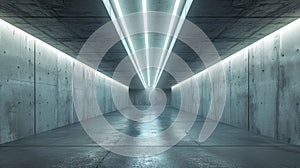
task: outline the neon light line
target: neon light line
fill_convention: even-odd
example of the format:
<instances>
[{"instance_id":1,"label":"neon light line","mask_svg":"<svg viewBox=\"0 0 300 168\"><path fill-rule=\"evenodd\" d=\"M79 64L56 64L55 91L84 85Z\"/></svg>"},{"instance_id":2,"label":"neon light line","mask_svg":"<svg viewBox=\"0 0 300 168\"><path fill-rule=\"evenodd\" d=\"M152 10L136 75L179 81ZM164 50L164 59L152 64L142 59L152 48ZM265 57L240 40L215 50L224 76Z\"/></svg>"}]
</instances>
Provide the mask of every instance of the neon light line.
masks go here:
<instances>
[{"instance_id":1,"label":"neon light line","mask_svg":"<svg viewBox=\"0 0 300 168\"><path fill-rule=\"evenodd\" d=\"M143 0L142 2L143 8L143 13L144 27L145 41L146 53L147 69L148 83L148 87L150 87L151 86L150 81L151 81L150 76L150 69L149 52L149 45L148 28L148 24L147 7L147 0Z\"/></svg>"},{"instance_id":2,"label":"neon light line","mask_svg":"<svg viewBox=\"0 0 300 168\"><path fill-rule=\"evenodd\" d=\"M122 43L123 44L128 55L131 60L136 71L145 89L146 88L147 88L146 82L142 73L141 74L141 69L138 63L136 54L135 53L135 49L131 39L129 35L129 32L126 23L124 19L120 19L123 30L121 27L118 23L119 22L113 22L115 26L120 37L125 37L121 39ZM116 16L112 9L112 5L111 5L109 0L103 0L104 3L110 15L112 20L116 20ZM114 0L114 4L116 8L118 15L120 18L124 17L118 0ZM127 37L127 40L124 38ZM127 42L128 40L128 44Z\"/></svg>"},{"instance_id":3,"label":"neon light line","mask_svg":"<svg viewBox=\"0 0 300 168\"><path fill-rule=\"evenodd\" d=\"M193 1L194 0L187 0L180 16L180 19L175 30L175 32L173 36L172 41L171 41L169 49L167 50L166 59L164 59L164 61L160 69L159 70L155 80L154 87L156 87L158 83L164 69L167 63L170 56L172 50L174 46L181 29L185 19ZM173 16L172 18L176 16L177 11L176 9L176 13L173 12ZM166 48L165 45L163 51L166 51ZM169 32L168 35L167 33L168 37L169 37ZM169 41L169 38L168 39Z\"/></svg>"}]
</instances>

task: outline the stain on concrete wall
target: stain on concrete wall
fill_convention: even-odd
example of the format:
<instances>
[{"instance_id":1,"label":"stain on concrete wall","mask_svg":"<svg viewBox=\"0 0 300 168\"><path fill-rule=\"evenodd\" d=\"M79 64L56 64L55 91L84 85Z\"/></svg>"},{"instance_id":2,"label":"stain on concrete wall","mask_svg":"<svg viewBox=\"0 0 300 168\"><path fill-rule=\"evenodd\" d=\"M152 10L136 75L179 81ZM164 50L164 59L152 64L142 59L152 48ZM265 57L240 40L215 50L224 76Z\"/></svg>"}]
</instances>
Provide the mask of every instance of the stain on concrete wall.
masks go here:
<instances>
[{"instance_id":1,"label":"stain on concrete wall","mask_svg":"<svg viewBox=\"0 0 300 168\"><path fill-rule=\"evenodd\" d=\"M277 103L278 95L278 60L279 44L280 36L276 35L267 38L257 43L249 48L249 113L250 127L249 129L253 132L271 137L276 138L277 126L278 108L277 110L278 101Z\"/></svg>"}]
</instances>

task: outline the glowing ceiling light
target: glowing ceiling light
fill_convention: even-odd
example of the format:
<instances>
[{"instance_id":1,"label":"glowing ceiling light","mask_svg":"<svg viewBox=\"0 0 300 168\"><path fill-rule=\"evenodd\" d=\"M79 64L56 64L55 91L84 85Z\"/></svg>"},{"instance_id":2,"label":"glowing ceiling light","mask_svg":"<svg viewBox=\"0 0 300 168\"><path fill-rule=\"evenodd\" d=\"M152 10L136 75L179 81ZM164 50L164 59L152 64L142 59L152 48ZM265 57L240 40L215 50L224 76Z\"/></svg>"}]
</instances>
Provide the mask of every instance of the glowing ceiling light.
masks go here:
<instances>
[{"instance_id":1,"label":"glowing ceiling light","mask_svg":"<svg viewBox=\"0 0 300 168\"><path fill-rule=\"evenodd\" d=\"M171 33L171 32L173 29L176 16L179 6L180 2L180 0L176 0L173 11L170 23L168 29L166 36L167 36L165 40L164 47L163 45L163 50L161 55L158 67L159 68L156 74L153 87L155 88L157 84L156 84L158 80L160 71L160 66L163 70L163 67L161 67L162 63L162 62L164 59L165 52L167 49L167 45L168 45Z\"/></svg>"},{"instance_id":2,"label":"glowing ceiling light","mask_svg":"<svg viewBox=\"0 0 300 168\"><path fill-rule=\"evenodd\" d=\"M158 69L156 73L155 71L155 76L152 78L150 74L150 66L149 45L148 22L148 18L147 11L148 13L147 4L147 0L142 0L142 4L144 27L145 49L146 54L147 72L147 83L143 74L138 61L139 61L135 53L135 49L128 30L126 23L124 19L120 19L119 23L117 22L113 22L118 32L121 37L127 37L121 39L124 46L134 67L136 70L142 83L145 88L155 88L159 80L170 55L182 26L184 20L188 12L193 0L186 0L180 16L180 20L176 20L176 16L180 8L181 0L176 0L174 6L172 15L165 40L161 57L158 64ZM121 6L120 5L119 0L112 0L114 4L114 10L109 0L103 0L104 3L112 19L116 19L116 15L121 18L124 17ZM115 11L117 15L113 12Z\"/></svg>"},{"instance_id":3,"label":"glowing ceiling light","mask_svg":"<svg viewBox=\"0 0 300 168\"><path fill-rule=\"evenodd\" d=\"M131 39L130 36L126 23L124 19L120 19L123 30L125 31L124 38L124 40L126 36L127 37L130 49L131 49L131 53L130 51L127 51L128 54L131 59L133 64L135 64L135 66L137 73L139 76L144 87L144 88L148 88L147 87L143 74L141 74L139 64L137 62L137 56L136 56L134 47ZM116 7L117 11L118 14L120 18L124 17L118 0L114 0L114 3Z\"/></svg>"},{"instance_id":4,"label":"glowing ceiling light","mask_svg":"<svg viewBox=\"0 0 300 168\"><path fill-rule=\"evenodd\" d=\"M148 84L148 87L152 86L151 85L150 80L151 82L150 75L150 71L149 50L148 51L149 47L149 42L148 29L148 25L147 8L147 0L142 0L143 12L144 27L145 41L145 45L146 57L147 67L148 67L147 71L148 81L147 80Z\"/></svg>"},{"instance_id":5,"label":"glowing ceiling light","mask_svg":"<svg viewBox=\"0 0 300 168\"><path fill-rule=\"evenodd\" d=\"M172 50L174 46L179 33L181 29L187 14L193 1L194 0L187 0L183 9L181 13L180 18L174 33L173 36L173 37L168 49L167 48L173 28L176 16L177 13L179 8L180 0L176 0L174 7L174 9L172 15L173 15L171 19L166 39L164 45L162 54L160 60L158 68L159 68L156 74L153 87L155 88L157 85L168 60Z\"/></svg>"},{"instance_id":6,"label":"glowing ceiling light","mask_svg":"<svg viewBox=\"0 0 300 168\"><path fill-rule=\"evenodd\" d=\"M113 22L117 30L119 30L118 32L120 37L124 37L125 38L121 38L122 44L123 44L128 55L131 60L136 71L145 89L146 87L147 89L147 85L143 75L140 70L142 70L141 69L137 61L138 60L136 55L135 53L135 49L131 39L130 36L126 23L124 19L120 19L121 25L123 29L122 30L120 26L117 22ZM104 3L113 21L114 20L116 19L116 16L112 9L112 5L111 5L109 0L103 0ZM116 8L117 13L119 17L120 18L124 17L121 7L118 0L114 0L114 4ZM125 39L126 37L127 39L127 40Z\"/></svg>"}]
</instances>

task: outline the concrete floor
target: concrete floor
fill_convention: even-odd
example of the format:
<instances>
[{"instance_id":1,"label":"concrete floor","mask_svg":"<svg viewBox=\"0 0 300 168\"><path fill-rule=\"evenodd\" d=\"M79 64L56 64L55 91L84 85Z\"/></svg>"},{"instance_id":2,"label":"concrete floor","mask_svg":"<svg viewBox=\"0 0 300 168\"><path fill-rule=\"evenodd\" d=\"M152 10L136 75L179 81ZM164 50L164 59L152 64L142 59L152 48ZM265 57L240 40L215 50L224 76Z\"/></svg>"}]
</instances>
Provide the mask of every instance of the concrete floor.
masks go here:
<instances>
[{"instance_id":1,"label":"concrete floor","mask_svg":"<svg viewBox=\"0 0 300 168\"><path fill-rule=\"evenodd\" d=\"M219 125L209 140L202 144L198 144L195 140L203 123L203 118L198 118L193 128L182 141L171 149L161 154L152 157L138 158L123 157L107 151L97 145L88 137L79 124L75 124L64 128L61 128L17 141L11 143L0 145L0 167L6 168L25 167L31 168L52 167L115 167L207 167L220 167L224 168L241 167L270 167L274 168L278 167L291 168L300 167L300 147L292 146L278 142L269 138L256 135L246 131L223 124ZM140 124L125 119L117 112L110 113L105 115L113 126L123 132L133 136L144 136L150 134L154 134L168 127L172 122L176 116L176 110L168 107L163 114L158 118L159 124L152 123Z\"/></svg>"}]
</instances>

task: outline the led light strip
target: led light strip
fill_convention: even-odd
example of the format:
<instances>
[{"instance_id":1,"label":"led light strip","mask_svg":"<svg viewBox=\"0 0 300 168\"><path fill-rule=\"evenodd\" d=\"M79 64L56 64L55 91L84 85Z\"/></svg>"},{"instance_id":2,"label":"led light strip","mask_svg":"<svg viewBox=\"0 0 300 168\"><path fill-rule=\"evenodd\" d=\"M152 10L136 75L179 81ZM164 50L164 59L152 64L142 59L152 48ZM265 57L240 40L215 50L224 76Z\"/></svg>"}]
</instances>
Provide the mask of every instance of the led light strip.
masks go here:
<instances>
[{"instance_id":1,"label":"led light strip","mask_svg":"<svg viewBox=\"0 0 300 168\"><path fill-rule=\"evenodd\" d=\"M168 49L166 49L170 39L172 28L173 30L174 23L179 6L180 2L180 0L176 0L173 11L172 16L167 34L167 35L160 60L158 68L159 68L155 77L154 83L153 87L155 88L157 85L164 69L169 58L172 50L174 46L183 24L189 10L193 1L194 0L187 0L180 16L180 19L175 30L173 37ZM166 54L164 53L167 52Z\"/></svg>"},{"instance_id":2,"label":"led light strip","mask_svg":"<svg viewBox=\"0 0 300 168\"><path fill-rule=\"evenodd\" d=\"M135 52L134 46L130 37L130 36L126 23L124 19L120 19L121 23L121 26L120 26L118 22L114 21L113 23L120 37L125 37L121 39L123 46L124 46L127 53L132 62L135 69L145 89L146 87L147 89L147 85L143 75L140 70L141 70L137 61L138 60L136 55ZM104 5L105 5L108 12L112 20L116 20L116 16L112 8L112 6L109 0L103 0ZM118 0L114 0L114 4L116 8L118 15L120 18L124 17ZM122 31L123 29L124 31L124 32Z\"/></svg>"},{"instance_id":3,"label":"led light strip","mask_svg":"<svg viewBox=\"0 0 300 168\"><path fill-rule=\"evenodd\" d=\"M95 71L96 74L101 77L111 81L112 82L121 86L128 89L128 86L125 85L109 77L98 71L97 71L84 63L81 62L67 54L52 46L43 41L28 33L22 30L7 22L1 19L0 20L0 27L5 26L18 32L22 35L29 37L27 38L32 38L33 41L35 41L35 43L43 46L48 49L53 51L60 57L62 57L67 60L71 62L74 62L83 66L87 69L90 69L91 71Z\"/></svg>"},{"instance_id":4,"label":"led light strip","mask_svg":"<svg viewBox=\"0 0 300 168\"><path fill-rule=\"evenodd\" d=\"M150 75L150 69L149 52L149 42L148 29L148 25L147 8L147 0L142 0L143 12L144 28L145 40L145 44L146 58L147 64L148 70L147 68L148 84L149 89L151 86L150 80L151 82Z\"/></svg>"},{"instance_id":5,"label":"led light strip","mask_svg":"<svg viewBox=\"0 0 300 168\"><path fill-rule=\"evenodd\" d=\"M300 18L298 18L298 19L281 28L266 36L253 43L246 47L229 56L222 60L214 64L200 72L191 77L184 80L171 87L173 89L174 89L180 86L189 81L198 77L202 74L204 73L211 68L215 68L213 67L216 66L221 63L225 63L230 60L233 59L236 55L237 57L240 52L245 52L243 51L248 50L252 47L269 38L271 38L277 35L287 31L298 26L300 27Z\"/></svg>"},{"instance_id":6,"label":"led light strip","mask_svg":"<svg viewBox=\"0 0 300 168\"><path fill-rule=\"evenodd\" d=\"M170 23L168 29L166 36L167 36L165 40L164 47L163 45L163 50L161 55L158 67L158 70L156 74L153 87L155 88L158 82L157 81L159 80L159 76L161 69L163 69L163 67L161 67L161 66L163 62L162 62L164 59L165 51L167 51L167 46L169 42L172 30L173 30L175 20L178 9L179 8L180 0L176 0L173 11Z\"/></svg>"},{"instance_id":7,"label":"led light strip","mask_svg":"<svg viewBox=\"0 0 300 168\"><path fill-rule=\"evenodd\" d=\"M145 88L147 88L147 86L143 75L140 70L142 69L140 68L137 59L138 61L136 54L135 55L135 50L131 39L130 36L126 23L124 19L120 19L122 27L125 32L124 36L124 40L126 36L127 38L131 52L129 51L127 51L130 58L135 66L137 72L139 76L144 87ZM124 17L118 0L114 0L114 3L116 7L119 17L121 18Z\"/></svg>"}]
</instances>

